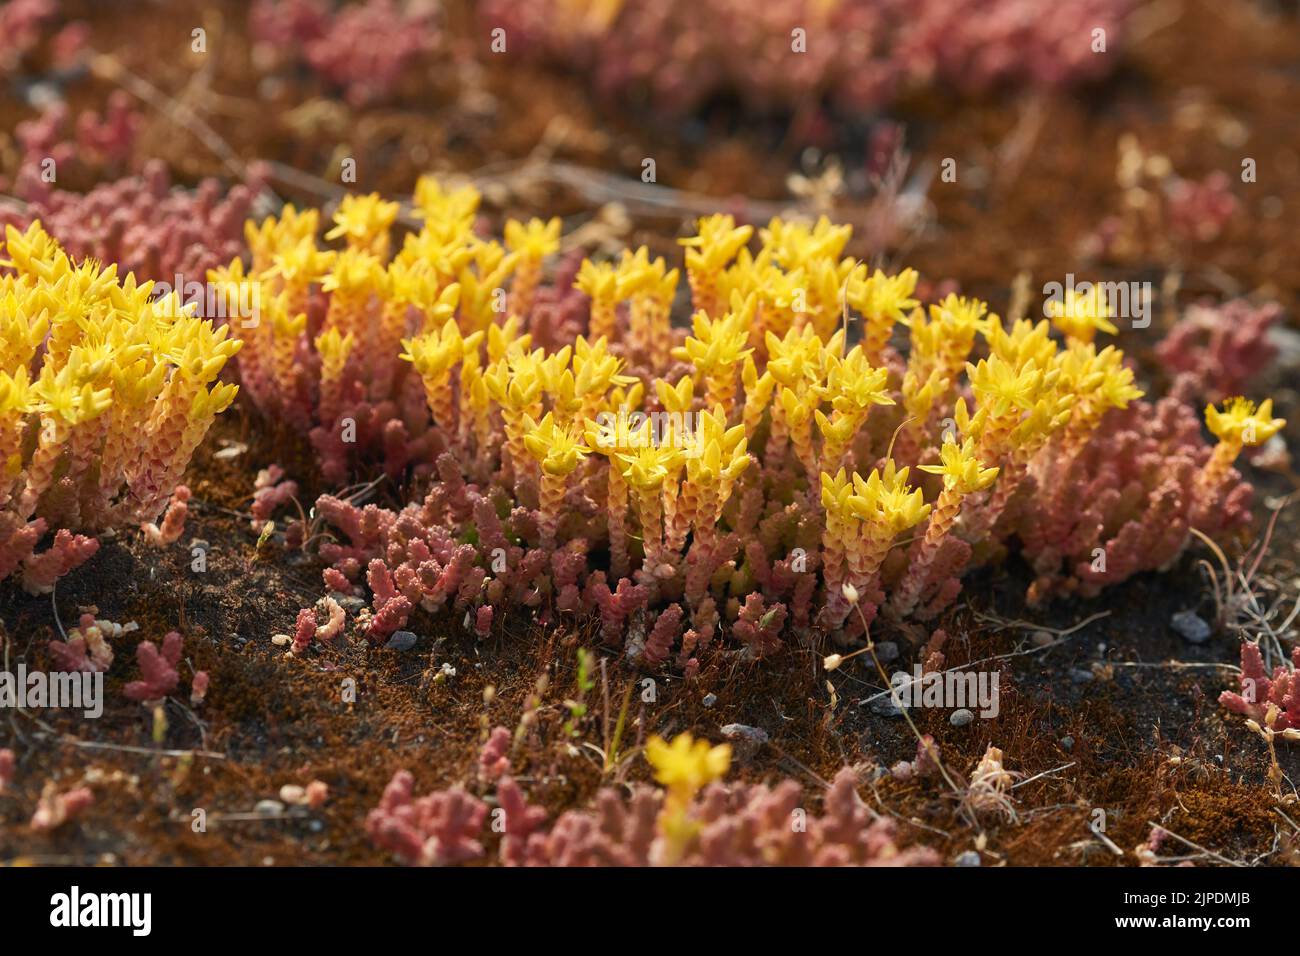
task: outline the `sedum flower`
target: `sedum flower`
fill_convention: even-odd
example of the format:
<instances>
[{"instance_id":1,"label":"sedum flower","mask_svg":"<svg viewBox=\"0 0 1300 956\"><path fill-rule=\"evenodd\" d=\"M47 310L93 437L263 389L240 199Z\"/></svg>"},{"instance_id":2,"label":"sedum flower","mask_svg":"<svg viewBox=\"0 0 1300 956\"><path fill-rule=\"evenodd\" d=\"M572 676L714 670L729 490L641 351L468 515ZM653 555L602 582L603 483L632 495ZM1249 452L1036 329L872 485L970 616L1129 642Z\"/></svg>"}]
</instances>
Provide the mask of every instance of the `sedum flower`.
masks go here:
<instances>
[{"instance_id":1,"label":"sedum flower","mask_svg":"<svg viewBox=\"0 0 1300 956\"><path fill-rule=\"evenodd\" d=\"M863 520L884 528L892 537L920 523L929 513L931 505L925 503L922 490L909 488L907 481L910 470L906 467L898 469L892 459L886 462L884 470L874 469L865 481L858 475L853 475L854 493L849 502L852 512Z\"/></svg>"},{"instance_id":2,"label":"sedum flower","mask_svg":"<svg viewBox=\"0 0 1300 956\"><path fill-rule=\"evenodd\" d=\"M670 744L657 735L652 735L647 742L645 751L647 759L654 769L656 781L666 788L676 799L686 802L707 785L724 777L730 767L731 749L729 743L712 746L705 740L696 741L688 731L675 736Z\"/></svg>"},{"instance_id":3,"label":"sedum flower","mask_svg":"<svg viewBox=\"0 0 1300 956\"><path fill-rule=\"evenodd\" d=\"M343 198L333 218L334 228L327 232L325 238L329 240L344 239L348 247L368 252L383 260L388 256L390 230L401 208L398 203L383 200L377 193L363 196L348 195Z\"/></svg>"},{"instance_id":4,"label":"sedum flower","mask_svg":"<svg viewBox=\"0 0 1300 956\"><path fill-rule=\"evenodd\" d=\"M1207 427L1219 441L1198 477L1203 497L1209 501L1211 492L1218 489L1226 480L1233 463L1244 447L1261 445L1277 434L1287 422L1272 416L1272 399L1265 400L1257 408L1253 402L1236 396L1225 401L1221 411L1212 404L1207 405L1205 413Z\"/></svg>"},{"instance_id":5,"label":"sedum flower","mask_svg":"<svg viewBox=\"0 0 1300 956\"><path fill-rule=\"evenodd\" d=\"M920 465L918 470L942 476L945 488L950 488L962 495L968 495L989 487L996 478L999 469L995 467L984 467L976 455L974 439L968 438L959 445L951 440L944 442L941 452L941 463L937 465Z\"/></svg>"},{"instance_id":6,"label":"sedum flower","mask_svg":"<svg viewBox=\"0 0 1300 956\"><path fill-rule=\"evenodd\" d=\"M1110 320L1115 317L1105 297L1103 289L1098 285L1091 285L1084 294L1073 288L1066 289L1062 300L1052 299L1046 303L1045 310L1053 325L1070 339L1084 344L1091 343L1099 330L1115 335L1119 330Z\"/></svg>"},{"instance_id":7,"label":"sedum flower","mask_svg":"<svg viewBox=\"0 0 1300 956\"><path fill-rule=\"evenodd\" d=\"M566 428L558 424L552 413L547 413L540 422L535 422L530 418L525 419L528 431L524 439L525 446L529 452L539 463L544 474L563 478L572 473L581 461L591 450L582 443L582 435L575 428Z\"/></svg>"},{"instance_id":8,"label":"sedum flower","mask_svg":"<svg viewBox=\"0 0 1300 956\"><path fill-rule=\"evenodd\" d=\"M1252 401L1239 397L1226 400L1222 412L1211 405L1207 406L1205 414L1208 428L1220 441L1238 447L1259 445L1273 437L1285 424L1285 420L1272 417L1272 399L1266 400L1256 408Z\"/></svg>"}]
</instances>

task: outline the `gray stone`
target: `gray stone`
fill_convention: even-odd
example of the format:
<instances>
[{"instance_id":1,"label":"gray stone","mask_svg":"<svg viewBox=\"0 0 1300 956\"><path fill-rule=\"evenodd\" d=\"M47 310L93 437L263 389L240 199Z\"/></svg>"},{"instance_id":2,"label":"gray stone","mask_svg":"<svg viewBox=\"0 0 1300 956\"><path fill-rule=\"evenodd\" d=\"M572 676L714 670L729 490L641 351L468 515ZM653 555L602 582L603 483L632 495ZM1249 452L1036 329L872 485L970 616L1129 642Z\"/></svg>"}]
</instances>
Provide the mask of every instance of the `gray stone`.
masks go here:
<instances>
[{"instance_id":1,"label":"gray stone","mask_svg":"<svg viewBox=\"0 0 1300 956\"><path fill-rule=\"evenodd\" d=\"M969 725L974 719L974 715L972 711L965 708L961 708L952 712L949 719L951 725L955 727L963 727Z\"/></svg>"},{"instance_id":2,"label":"gray stone","mask_svg":"<svg viewBox=\"0 0 1300 956\"><path fill-rule=\"evenodd\" d=\"M1067 735L1060 740L1061 747L1068 752L1072 751L1075 742L1073 737Z\"/></svg>"},{"instance_id":3,"label":"gray stone","mask_svg":"<svg viewBox=\"0 0 1300 956\"><path fill-rule=\"evenodd\" d=\"M1194 612L1189 610L1175 613L1171 618L1171 627L1185 640L1193 644L1202 644L1209 640L1211 633L1210 625Z\"/></svg>"},{"instance_id":4,"label":"gray stone","mask_svg":"<svg viewBox=\"0 0 1300 956\"><path fill-rule=\"evenodd\" d=\"M254 808L254 812L259 815L266 816L280 816L285 810L284 804L277 800L269 799L265 799L258 802Z\"/></svg>"},{"instance_id":5,"label":"gray stone","mask_svg":"<svg viewBox=\"0 0 1300 956\"><path fill-rule=\"evenodd\" d=\"M716 703L718 699L716 694L712 693L708 693L702 700L703 707L709 708L713 707Z\"/></svg>"},{"instance_id":6,"label":"gray stone","mask_svg":"<svg viewBox=\"0 0 1300 956\"><path fill-rule=\"evenodd\" d=\"M954 865L960 867L978 867L982 865L981 857L978 852L971 850L967 850L958 855L954 861Z\"/></svg>"},{"instance_id":7,"label":"gray stone","mask_svg":"<svg viewBox=\"0 0 1300 956\"><path fill-rule=\"evenodd\" d=\"M889 663L895 660L899 657L899 650L896 642L888 641L883 641L875 644L875 652L878 659L881 663Z\"/></svg>"},{"instance_id":8,"label":"gray stone","mask_svg":"<svg viewBox=\"0 0 1300 956\"><path fill-rule=\"evenodd\" d=\"M769 736L763 729L738 723L731 723L720 728L720 732L729 739L746 741L756 744L764 744L769 740Z\"/></svg>"},{"instance_id":9,"label":"gray stone","mask_svg":"<svg viewBox=\"0 0 1300 956\"><path fill-rule=\"evenodd\" d=\"M388 641L384 646L387 649L398 651L405 651L414 647L418 639L416 635L412 632L404 630L400 630L393 633Z\"/></svg>"},{"instance_id":10,"label":"gray stone","mask_svg":"<svg viewBox=\"0 0 1300 956\"><path fill-rule=\"evenodd\" d=\"M1090 670L1078 668L1070 669L1069 676L1071 681L1077 684L1081 684L1091 682L1094 678L1094 673Z\"/></svg>"},{"instance_id":11,"label":"gray stone","mask_svg":"<svg viewBox=\"0 0 1300 956\"><path fill-rule=\"evenodd\" d=\"M892 695L886 695L873 700L870 705L870 709L875 715L886 717L898 717L902 715L903 711L894 701Z\"/></svg>"}]
</instances>

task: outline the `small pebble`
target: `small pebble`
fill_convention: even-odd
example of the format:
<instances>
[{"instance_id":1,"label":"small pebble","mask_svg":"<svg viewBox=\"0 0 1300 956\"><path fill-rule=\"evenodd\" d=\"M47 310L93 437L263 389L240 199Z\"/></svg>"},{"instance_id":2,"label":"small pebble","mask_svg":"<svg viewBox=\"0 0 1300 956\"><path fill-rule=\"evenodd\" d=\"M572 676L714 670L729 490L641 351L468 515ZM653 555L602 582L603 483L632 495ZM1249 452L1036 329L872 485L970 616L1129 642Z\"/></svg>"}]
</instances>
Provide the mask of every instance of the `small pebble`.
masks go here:
<instances>
[{"instance_id":1,"label":"small pebble","mask_svg":"<svg viewBox=\"0 0 1300 956\"><path fill-rule=\"evenodd\" d=\"M283 813L285 809L284 804L277 800L265 799L258 802L254 808L254 812L260 815L267 816L277 816Z\"/></svg>"},{"instance_id":2,"label":"small pebble","mask_svg":"<svg viewBox=\"0 0 1300 956\"><path fill-rule=\"evenodd\" d=\"M1043 630L1039 630L1034 632L1031 636L1031 641L1037 646L1045 646L1053 643L1056 639L1051 633Z\"/></svg>"},{"instance_id":3,"label":"small pebble","mask_svg":"<svg viewBox=\"0 0 1300 956\"><path fill-rule=\"evenodd\" d=\"M1081 684L1091 682L1094 678L1093 671L1079 668L1070 669L1069 676L1071 681L1077 684Z\"/></svg>"},{"instance_id":4,"label":"small pebble","mask_svg":"<svg viewBox=\"0 0 1300 956\"><path fill-rule=\"evenodd\" d=\"M902 715L903 711L894 701L892 696L887 695L874 700L870 703L870 709L875 715L886 717L898 717Z\"/></svg>"},{"instance_id":5,"label":"small pebble","mask_svg":"<svg viewBox=\"0 0 1300 956\"><path fill-rule=\"evenodd\" d=\"M1210 625L1193 611L1180 611L1173 615L1170 623L1174 630L1188 642L1194 644L1201 644L1209 640L1211 633Z\"/></svg>"},{"instance_id":6,"label":"small pebble","mask_svg":"<svg viewBox=\"0 0 1300 956\"><path fill-rule=\"evenodd\" d=\"M954 865L960 867L977 867L981 866L981 858L978 852L971 850L963 852L956 857L954 861Z\"/></svg>"},{"instance_id":7,"label":"small pebble","mask_svg":"<svg viewBox=\"0 0 1300 956\"><path fill-rule=\"evenodd\" d=\"M717 701L717 695L713 693L708 693L702 700L703 707L709 708L713 707Z\"/></svg>"},{"instance_id":8,"label":"small pebble","mask_svg":"<svg viewBox=\"0 0 1300 956\"><path fill-rule=\"evenodd\" d=\"M300 805L306 803L306 789L300 785L290 784L286 784L280 788L279 797L282 802L289 805Z\"/></svg>"},{"instance_id":9,"label":"small pebble","mask_svg":"<svg viewBox=\"0 0 1300 956\"><path fill-rule=\"evenodd\" d=\"M277 646L284 646L288 645L292 642L292 638L286 634L274 634L271 638L272 643Z\"/></svg>"},{"instance_id":10,"label":"small pebble","mask_svg":"<svg viewBox=\"0 0 1300 956\"><path fill-rule=\"evenodd\" d=\"M953 712L950 716L949 720L951 725L955 727L963 727L969 725L974 719L974 715L972 711L968 709L962 708Z\"/></svg>"},{"instance_id":11,"label":"small pebble","mask_svg":"<svg viewBox=\"0 0 1300 956\"><path fill-rule=\"evenodd\" d=\"M758 744L766 743L770 737L763 729L738 723L732 723L721 727L720 732L729 739L739 739Z\"/></svg>"},{"instance_id":12,"label":"small pebble","mask_svg":"<svg viewBox=\"0 0 1300 956\"><path fill-rule=\"evenodd\" d=\"M892 641L883 641L875 644L875 652L878 660L882 663L888 663L896 660L899 656L899 651L897 643Z\"/></svg>"},{"instance_id":13,"label":"small pebble","mask_svg":"<svg viewBox=\"0 0 1300 956\"><path fill-rule=\"evenodd\" d=\"M397 651L405 651L414 647L417 641L417 636L412 632L404 630L398 630L392 634L385 646L385 648Z\"/></svg>"},{"instance_id":14,"label":"small pebble","mask_svg":"<svg viewBox=\"0 0 1300 956\"><path fill-rule=\"evenodd\" d=\"M1073 737L1067 735L1060 740L1061 747L1068 752L1072 750L1075 742Z\"/></svg>"}]
</instances>

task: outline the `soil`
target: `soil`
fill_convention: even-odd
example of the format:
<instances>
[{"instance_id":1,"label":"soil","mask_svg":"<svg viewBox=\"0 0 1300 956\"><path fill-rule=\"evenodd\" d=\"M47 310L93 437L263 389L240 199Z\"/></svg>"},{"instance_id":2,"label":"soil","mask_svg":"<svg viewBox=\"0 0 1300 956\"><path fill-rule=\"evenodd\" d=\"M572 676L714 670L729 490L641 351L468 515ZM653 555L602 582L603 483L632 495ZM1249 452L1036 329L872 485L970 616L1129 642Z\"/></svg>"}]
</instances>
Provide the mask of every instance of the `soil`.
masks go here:
<instances>
[{"instance_id":1,"label":"soil","mask_svg":"<svg viewBox=\"0 0 1300 956\"><path fill-rule=\"evenodd\" d=\"M21 755L15 782L0 798L0 861L127 864L380 864L386 859L365 837L361 823L396 769L412 770L419 790L472 780L478 748L491 725L515 726L544 674L548 685L516 769L532 800L554 812L585 804L604 781L598 756L563 739L579 647L601 651L611 714L598 685L581 738L598 742L632 682L631 743L686 730L714 739L729 722L761 727L771 740L732 769L733 779L798 778L815 806L822 786L844 763L889 766L916 756L909 724L864 705L884 684L865 654L828 675L818 666L826 646L793 646L757 665L718 650L692 682L656 672L656 703L637 704L644 674L604 648L590 629L546 630L513 620L487 640L474 640L454 620L414 618L417 646L404 652L355 646L294 659L270 640L322 594L319 561L252 532L247 511L256 470L276 461L303 483L302 506L314 501L311 455L300 442L237 408L216 425L189 470L195 496L183 543L206 542L207 570L192 572L190 546L151 550L133 533L105 541L94 559L40 598L0 585L0 616L12 666L46 662L46 642L74 624L83 606L142 630L118 640L104 716L91 724L63 711L0 714L0 742ZM1216 861L1284 863L1292 858L1262 742L1216 704L1237 659L1237 637L1223 632L1196 646L1171 631L1170 615L1189 608L1210 617L1213 602L1195 550L1175 568L1109 589L1101 598L1025 607L1026 570L1016 559L973 577L945 620L947 666L995 658L1001 682L1000 716L953 728L948 711L914 710L917 728L937 740L945 764L967 774L991 743L1023 781L1013 792L1018 818L969 826L941 783L886 775L861 790L873 807L898 819L901 841L931 844L949 858L978 847L989 865L1129 865L1156 822L1175 835L1161 852ZM1152 256L1094 264L1100 278L1162 281L1175 265L1181 277L1177 301L1247 295L1296 307L1300 257L1289 224L1300 204L1295 117L1300 106L1300 27L1291 8L1194 0L1159 0L1142 8L1120 68L1107 82L1074 93L1002 95L981 102L923 99L897 104L915 172L957 158L957 183L929 182L929 225L889 249L857 249L946 279L1005 308L1012 276L1027 269L1039 281L1080 270L1080 243L1121 200L1114 172L1118 136L1128 131L1190 178L1227 170L1241 208L1224 236L1164 261ZM637 112L589 101L579 77L491 64L417 77L394 105L355 114L301 77L258 86L240 3L113 4L67 3L92 23L92 45L199 112L243 160L270 158L327 182L339 155L358 157L359 187L403 195L426 169L466 173L542 155L637 179L642 156L655 156L661 184L744 206L749 199L787 202L787 178L811 159L776 118L744 125L719 109L666 127ZM161 734L152 713L122 696L136 641L175 629L186 635L182 686L196 669L211 674L211 688L201 708L172 697ZM151 109L142 148L165 156L181 181L228 173L206 147ZM545 183L486 196L495 213L565 214L568 228L600 217L587 196ZM76 826L36 835L25 826L45 780L71 787L92 772L97 800ZM1298 510L1284 508L1263 570L1296 593ZM252 811L286 784L328 783L325 807L267 816ZM622 238L667 250L687 218L676 209L660 216L633 215ZM851 170L863 164L871 121L844 123L821 149ZM1300 434L1294 367L1279 366L1268 378L1292 444ZM1255 473L1260 501L1275 503L1297 486L1294 473ZM199 72L184 51L194 24L207 26L212 59ZM1124 349L1148 362L1159 327L1120 336ZM101 102L108 84L92 77L70 89L73 102ZM867 199L851 192L836 203L835 217L855 222ZM274 184L283 197L319 203L321 196L283 178ZM888 670L911 668L908 635L877 633L904 651ZM457 43L473 42L467 10L453 5ZM0 96L2 128L30 111ZM1236 181L1244 156L1257 160L1258 183ZM419 490L379 485L379 499L397 502ZM1280 747L1281 769L1294 780L1300 757ZM1070 632L1046 649L1033 636L1042 630ZM631 760L624 779L646 779L645 761ZM194 809L205 810L206 833L193 830ZM355 703L344 702L344 679L356 681ZM486 97L466 110L467 88ZM1231 543L1238 554L1260 528ZM1104 810L1104 840L1092 831Z\"/></svg>"}]
</instances>

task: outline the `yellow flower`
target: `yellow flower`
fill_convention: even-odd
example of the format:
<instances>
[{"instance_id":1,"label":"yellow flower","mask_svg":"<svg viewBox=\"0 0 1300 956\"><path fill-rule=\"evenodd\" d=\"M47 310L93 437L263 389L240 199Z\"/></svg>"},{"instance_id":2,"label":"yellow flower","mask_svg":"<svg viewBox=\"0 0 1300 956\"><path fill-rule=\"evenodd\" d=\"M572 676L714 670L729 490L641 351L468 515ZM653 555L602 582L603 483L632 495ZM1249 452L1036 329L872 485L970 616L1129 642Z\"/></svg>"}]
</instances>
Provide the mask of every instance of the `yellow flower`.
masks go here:
<instances>
[{"instance_id":1,"label":"yellow flower","mask_svg":"<svg viewBox=\"0 0 1300 956\"><path fill-rule=\"evenodd\" d=\"M919 470L943 476L945 485L964 495L968 495L991 486L999 471L997 467L983 468L975 452L975 441L968 437L960 446L953 440L944 441L940 455L942 464L918 466Z\"/></svg>"},{"instance_id":2,"label":"yellow flower","mask_svg":"<svg viewBox=\"0 0 1300 956\"><path fill-rule=\"evenodd\" d=\"M800 222L787 223L778 217L771 220L760 236L765 248L771 249L778 263L786 269L792 270L829 259L838 259L852 234L852 227L848 225L834 225L826 216L821 216L813 226Z\"/></svg>"},{"instance_id":3,"label":"yellow flower","mask_svg":"<svg viewBox=\"0 0 1300 956\"><path fill-rule=\"evenodd\" d=\"M543 473L557 477L563 477L573 473L580 461L591 451L581 441L581 436L577 429L560 427L551 413L547 413L539 423L525 416L527 431L523 440L528 452L540 463Z\"/></svg>"},{"instance_id":4,"label":"yellow flower","mask_svg":"<svg viewBox=\"0 0 1300 956\"><path fill-rule=\"evenodd\" d=\"M987 409L992 417L1001 417L1016 409L1025 410L1032 406L1043 384L1044 375L1031 361L1019 370L996 354L992 354L988 359L983 359L976 365L967 364L968 377L978 405L982 409Z\"/></svg>"},{"instance_id":5,"label":"yellow flower","mask_svg":"<svg viewBox=\"0 0 1300 956\"><path fill-rule=\"evenodd\" d=\"M584 258L574 282L574 287L587 295L596 303L611 304L616 301L618 291L618 276L614 266L608 262L595 263Z\"/></svg>"},{"instance_id":6,"label":"yellow flower","mask_svg":"<svg viewBox=\"0 0 1300 956\"><path fill-rule=\"evenodd\" d=\"M855 495L850 498L849 504L855 514L864 521L883 526L889 534L896 535L920 523L929 513L931 506L925 502L921 489L910 489L907 483L909 468L897 469L893 459L888 459L883 473L875 468L865 480L855 473L853 477Z\"/></svg>"},{"instance_id":7,"label":"yellow flower","mask_svg":"<svg viewBox=\"0 0 1300 956\"><path fill-rule=\"evenodd\" d=\"M467 337L463 337L454 319L448 318L439 332L430 332L413 339L404 339L401 344L405 350L399 357L404 360L412 362L421 377L430 381L437 380L446 374L470 352L477 350L483 336L481 332Z\"/></svg>"},{"instance_id":8,"label":"yellow flower","mask_svg":"<svg viewBox=\"0 0 1300 956\"><path fill-rule=\"evenodd\" d=\"M297 246L305 241L309 241L314 245L319 228L319 211L315 209L304 210L301 214L292 204L287 204L281 211L279 217L269 216L259 226L250 220L245 224L245 237L253 256L253 271L258 272L270 267L273 258L276 254Z\"/></svg>"},{"instance_id":9,"label":"yellow flower","mask_svg":"<svg viewBox=\"0 0 1300 956\"><path fill-rule=\"evenodd\" d=\"M892 324L903 320L904 316L919 304L913 297L919 274L914 269L906 269L897 275L889 276L878 269L869 276L849 281L846 293L848 304L869 320L883 320Z\"/></svg>"},{"instance_id":10,"label":"yellow flower","mask_svg":"<svg viewBox=\"0 0 1300 956\"><path fill-rule=\"evenodd\" d=\"M712 319L703 311L696 312L693 321L693 336L686 338L684 345L672 350L673 357L692 362L699 373L706 375L718 370L730 367L751 353L752 349L746 348L749 327L752 322L757 302L756 297L752 296L743 303L733 303L733 310L716 319Z\"/></svg>"},{"instance_id":11,"label":"yellow flower","mask_svg":"<svg viewBox=\"0 0 1300 956\"><path fill-rule=\"evenodd\" d=\"M471 228L480 203L480 195L473 185L447 191L435 177L426 175L419 178L414 193L415 216L438 226L462 226L466 230Z\"/></svg>"},{"instance_id":12,"label":"yellow flower","mask_svg":"<svg viewBox=\"0 0 1300 956\"><path fill-rule=\"evenodd\" d=\"M1057 329L1072 339L1085 343L1091 342L1099 330L1116 335L1117 327L1109 320L1115 316L1111 311L1101 287L1093 284L1084 294L1073 288L1065 290L1063 300L1049 299L1045 310Z\"/></svg>"},{"instance_id":13,"label":"yellow flower","mask_svg":"<svg viewBox=\"0 0 1300 956\"><path fill-rule=\"evenodd\" d=\"M859 346L854 346L843 360L832 359L827 377L827 394L835 410L845 414L858 412L872 405L895 405L888 392L888 370L871 365L865 353Z\"/></svg>"},{"instance_id":14,"label":"yellow flower","mask_svg":"<svg viewBox=\"0 0 1300 956\"><path fill-rule=\"evenodd\" d=\"M721 270L749 240L753 233L752 226L736 226L732 215L715 214L698 220L698 232L695 236L678 240L679 244L687 248L686 265L689 270L706 272Z\"/></svg>"},{"instance_id":15,"label":"yellow flower","mask_svg":"<svg viewBox=\"0 0 1300 956\"><path fill-rule=\"evenodd\" d=\"M377 193L364 196L348 195L344 197L333 218L335 225L325 236L329 240L344 238L349 247L370 251L378 255L386 254L389 231L395 221L400 208L398 203L384 201Z\"/></svg>"},{"instance_id":16,"label":"yellow flower","mask_svg":"<svg viewBox=\"0 0 1300 956\"><path fill-rule=\"evenodd\" d=\"M828 514L846 522L853 514L850 502L854 492L854 487L844 468L840 468L834 476L825 472L821 472L821 502Z\"/></svg>"},{"instance_id":17,"label":"yellow flower","mask_svg":"<svg viewBox=\"0 0 1300 956\"><path fill-rule=\"evenodd\" d=\"M1206 423L1211 432L1222 441L1231 445L1257 446L1270 439L1286 424L1285 420L1272 417L1272 399L1265 400L1257 409L1253 402L1244 398L1237 397L1226 400L1223 411L1218 410L1211 404L1206 407Z\"/></svg>"},{"instance_id":18,"label":"yellow flower","mask_svg":"<svg viewBox=\"0 0 1300 956\"><path fill-rule=\"evenodd\" d=\"M51 366L45 366L40 377L30 391L40 401L35 408L43 413L53 415L70 424L78 424L96 418L110 407L113 399L111 388L95 390L90 382L83 382L79 363L72 360L57 373L52 373Z\"/></svg>"},{"instance_id":19,"label":"yellow flower","mask_svg":"<svg viewBox=\"0 0 1300 956\"><path fill-rule=\"evenodd\" d=\"M623 462L622 474L632 486L643 491L652 491L660 488L680 471L684 458L680 450L664 446L657 447L649 445L636 448L631 454L619 454L618 458Z\"/></svg>"},{"instance_id":20,"label":"yellow flower","mask_svg":"<svg viewBox=\"0 0 1300 956\"><path fill-rule=\"evenodd\" d=\"M528 259L538 261L558 250L560 242L561 220L555 217L546 222L536 218L530 219L526 225L512 219L507 221L504 232L506 245L511 251L519 254Z\"/></svg>"},{"instance_id":21,"label":"yellow flower","mask_svg":"<svg viewBox=\"0 0 1300 956\"><path fill-rule=\"evenodd\" d=\"M668 744L658 735L651 736L646 745L645 751L648 762L654 767L656 780L676 796L687 799L707 785L724 777L730 767L731 747L727 744L712 746L705 740L696 741L689 732L682 732Z\"/></svg>"},{"instance_id":22,"label":"yellow flower","mask_svg":"<svg viewBox=\"0 0 1300 956\"><path fill-rule=\"evenodd\" d=\"M385 285L386 273L378 257L362 249L348 248L335 257L328 273L321 282L322 291L337 292L342 295L366 295L383 290Z\"/></svg>"}]
</instances>

